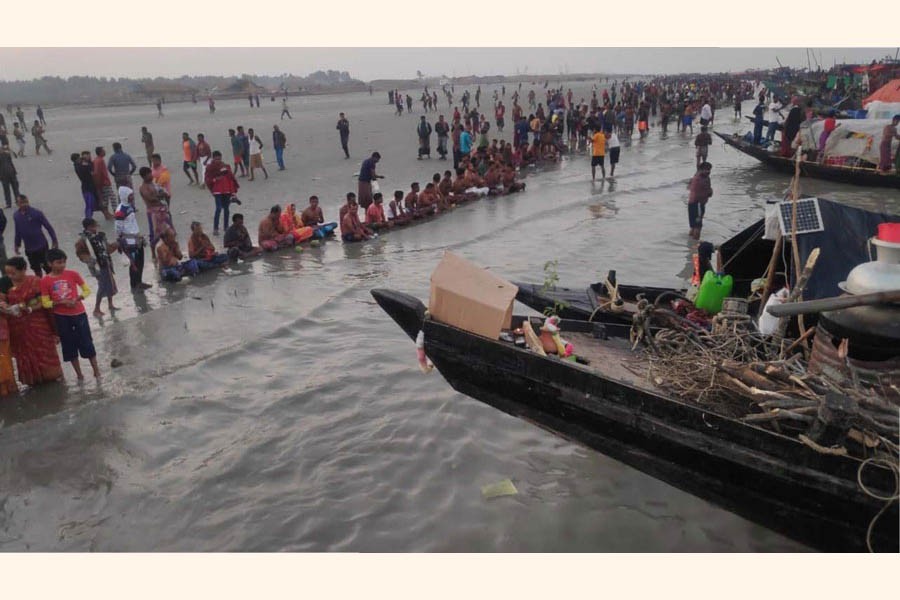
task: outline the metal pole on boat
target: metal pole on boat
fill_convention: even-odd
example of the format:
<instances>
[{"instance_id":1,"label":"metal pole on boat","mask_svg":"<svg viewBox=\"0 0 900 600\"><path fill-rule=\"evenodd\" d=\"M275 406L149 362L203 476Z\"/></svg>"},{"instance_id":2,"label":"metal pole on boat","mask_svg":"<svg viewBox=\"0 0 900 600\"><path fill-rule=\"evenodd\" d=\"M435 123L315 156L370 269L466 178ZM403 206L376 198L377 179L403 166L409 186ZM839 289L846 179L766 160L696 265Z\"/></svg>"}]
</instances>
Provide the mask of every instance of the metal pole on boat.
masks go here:
<instances>
[{"instance_id":1,"label":"metal pole on boat","mask_svg":"<svg viewBox=\"0 0 900 600\"><path fill-rule=\"evenodd\" d=\"M770 306L766 312L776 317L786 317L803 314L811 314L863 306L900 302L900 290L893 290L857 295L850 295Z\"/></svg>"}]
</instances>

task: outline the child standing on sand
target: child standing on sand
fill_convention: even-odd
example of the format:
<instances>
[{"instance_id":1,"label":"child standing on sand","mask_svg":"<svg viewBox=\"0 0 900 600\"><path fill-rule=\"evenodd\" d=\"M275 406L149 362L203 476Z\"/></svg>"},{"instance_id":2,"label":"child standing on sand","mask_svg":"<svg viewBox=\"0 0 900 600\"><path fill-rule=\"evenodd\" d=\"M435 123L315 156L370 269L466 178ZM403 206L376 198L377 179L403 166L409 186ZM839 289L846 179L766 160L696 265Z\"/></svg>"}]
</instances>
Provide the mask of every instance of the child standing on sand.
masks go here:
<instances>
[{"instance_id":1,"label":"child standing on sand","mask_svg":"<svg viewBox=\"0 0 900 600\"><path fill-rule=\"evenodd\" d=\"M71 363L78 379L84 379L78 357L86 358L90 361L95 379L100 377L96 354L86 313L82 300L90 294L90 290L79 273L66 269L67 254L56 247L47 252L47 258L52 272L41 278L40 285L42 306L48 310L52 310L62 348L63 360Z\"/></svg>"}]
</instances>

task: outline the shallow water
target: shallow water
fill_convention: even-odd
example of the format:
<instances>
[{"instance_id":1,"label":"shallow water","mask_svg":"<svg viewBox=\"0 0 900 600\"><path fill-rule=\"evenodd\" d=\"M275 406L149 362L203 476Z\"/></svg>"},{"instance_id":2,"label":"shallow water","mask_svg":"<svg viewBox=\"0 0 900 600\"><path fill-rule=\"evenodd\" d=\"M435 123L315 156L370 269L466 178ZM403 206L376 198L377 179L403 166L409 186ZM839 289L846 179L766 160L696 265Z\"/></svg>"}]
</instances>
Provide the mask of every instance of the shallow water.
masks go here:
<instances>
[{"instance_id":1,"label":"shallow water","mask_svg":"<svg viewBox=\"0 0 900 600\"><path fill-rule=\"evenodd\" d=\"M354 246L334 242L298 253L286 251L235 267L235 275L205 274L193 282L159 286L147 264L144 277L156 285L142 298L123 291L115 299L123 310L91 322L105 374L101 383L46 385L0 405L0 550L193 551L800 551L804 547L626 466L454 392L438 373L420 375L411 342L369 296L371 287L397 288L427 298L429 274L448 248L512 279L541 281L544 261L557 260L560 283L581 286L615 267L621 281L676 286L690 270L685 203L694 161L692 139L672 132L662 140L655 128L647 140L624 145L616 183L590 184L588 158L578 155L528 178L526 193L467 205L438 220ZM333 220L362 158L376 148L382 155L383 192L406 188L447 167L443 161L415 161L415 125L421 111L395 118L384 93L290 99L293 120L278 121L281 100L251 111L243 101L220 101L211 117L204 103L167 105L165 119L156 119L154 106L47 110L52 160L30 156L16 162L22 188L58 229L64 250L71 251L82 213L78 184L67 154L120 139L141 164L140 125L148 124L175 178L174 211L183 246L188 223L197 217L211 230L212 199L206 192L187 187L180 171L180 131L204 132L215 148L227 149L226 129L239 124L258 128L267 144L268 181L241 182L242 211L252 232L270 205L320 196L328 220ZM708 208L704 238L719 241L761 216L765 199L783 194L790 179L769 172L717 141L710 150L714 195ZM876 206L897 206L898 193L803 181L804 192ZM282 125L288 137L287 171L276 172L270 145L272 123ZM343 160L334 126L338 110L350 116L352 161ZM485 501L480 486L507 478L515 482L519 495ZM733 131L728 109L716 130ZM118 284L127 288L126 269L118 267ZM108 365L114 356L125 364L114 371Z\"/></svg>"}]
</instances>

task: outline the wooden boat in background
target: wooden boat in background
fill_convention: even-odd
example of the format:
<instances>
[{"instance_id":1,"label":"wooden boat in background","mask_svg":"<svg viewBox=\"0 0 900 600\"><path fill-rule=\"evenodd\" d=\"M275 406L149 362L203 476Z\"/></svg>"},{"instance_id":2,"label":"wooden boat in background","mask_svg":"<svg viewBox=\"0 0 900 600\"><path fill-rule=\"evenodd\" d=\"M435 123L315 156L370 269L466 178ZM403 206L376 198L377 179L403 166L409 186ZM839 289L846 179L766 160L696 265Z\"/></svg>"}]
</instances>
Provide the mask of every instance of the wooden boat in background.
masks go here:
<instances>
[{"instance_id":1,"label":"wooden boat in background","mask_svg":"<svg viewBox=\"0 0 900 600\"><path fill-rule=\"evenodd\" d=\"M799 167L801 176L833 181L855 185L873 187L884 187L900 189L900 176L894 173L882 175L876 169L830 165L807 161L801 161ZM795 172L795 163L793 159L783 157L776 153L769 152L766 148L747 142L737 135L727 135L717 132L713 132L728 145L758 160L768 167L792 176Z\"/></svg>"}]
</instances>

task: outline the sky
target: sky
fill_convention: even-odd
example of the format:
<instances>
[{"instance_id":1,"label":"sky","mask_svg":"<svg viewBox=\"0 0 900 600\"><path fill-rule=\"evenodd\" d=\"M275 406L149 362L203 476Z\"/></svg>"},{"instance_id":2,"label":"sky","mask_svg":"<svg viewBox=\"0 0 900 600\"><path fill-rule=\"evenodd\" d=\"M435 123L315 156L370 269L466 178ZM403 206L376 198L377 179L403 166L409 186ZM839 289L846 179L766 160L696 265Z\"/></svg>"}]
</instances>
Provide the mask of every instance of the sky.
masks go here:
<instances>
[{"instance_id":1,"label":"sky","mask_svg":"<svg viewBox=\"0 0 900 600\"><path fill-rule=\"evenodd\" d=\"M318 70L348 71L353 77L367 81L384 78L415 78L417 70L428 76L450 76L531 73L545 74L572 73L647 74L736 71L752 68L773 68L779 65L797 67L820 64L824 68L843 62L866 62L897 54L899 48L811 48L808 55L806 48L386 48L80 48L0 48L0 80L10 80L57 76L87 75L113 77L177 77L183 75L239 75L245 73L265 75L288 73L303 76Z\"/></svg>"}]
</instances>

